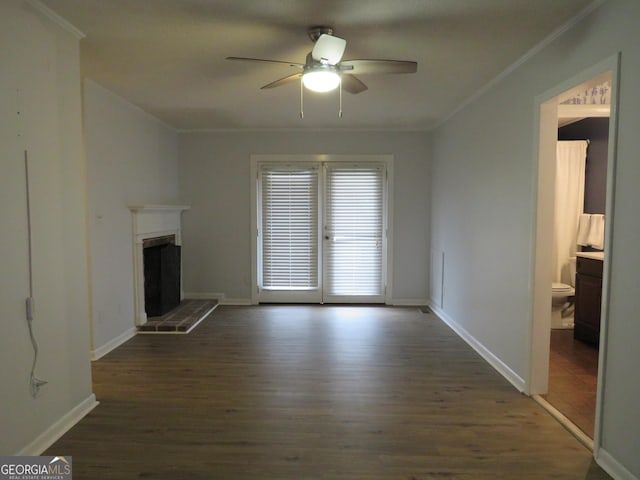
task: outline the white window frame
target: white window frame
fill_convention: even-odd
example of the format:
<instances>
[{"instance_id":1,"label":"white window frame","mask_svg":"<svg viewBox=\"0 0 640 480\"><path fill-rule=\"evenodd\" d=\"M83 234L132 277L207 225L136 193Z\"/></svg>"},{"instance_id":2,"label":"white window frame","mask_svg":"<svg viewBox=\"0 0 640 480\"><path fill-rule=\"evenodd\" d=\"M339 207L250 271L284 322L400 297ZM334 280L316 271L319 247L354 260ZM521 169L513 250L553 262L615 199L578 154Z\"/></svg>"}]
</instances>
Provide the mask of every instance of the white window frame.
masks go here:
<instances>
[{"instance_id":1,"label":"white window frame","mask_svg":"<svg viewBox=\"0 0 640 480\"><path fill-rule=\"evenodd\" d=\"M250 171L251 239L251 304L259 304L258 261L259 216L257 199L259 192L258 184L260 167L264 164L272 163L277 164L288 163L292 164L311 163L320 164L334 162L367 163L373 162L378 163L384 163L386 171L386 180L385 184L386 196L385 226L386 240L383 250L383 273L385 280L385 291L384 300L385 304L390 304L392 296L393 262L393 257L391 253L393 249L393 200L394 196L393 185L393 155L338 155L310 154L306 155L288 154L253 154L250 158Z\"/></svg>"}]
</instances>

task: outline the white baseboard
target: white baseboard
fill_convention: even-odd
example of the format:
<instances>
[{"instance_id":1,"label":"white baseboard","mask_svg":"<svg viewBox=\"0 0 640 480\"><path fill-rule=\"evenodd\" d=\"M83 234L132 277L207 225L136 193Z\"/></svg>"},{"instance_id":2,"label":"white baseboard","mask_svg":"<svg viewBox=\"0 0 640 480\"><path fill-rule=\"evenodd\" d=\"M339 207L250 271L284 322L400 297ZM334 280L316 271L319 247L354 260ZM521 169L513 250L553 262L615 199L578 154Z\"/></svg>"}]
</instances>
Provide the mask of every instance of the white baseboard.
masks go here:
<instances>
[{"instance_id":1,"label":"white baseboard","mask_svg":"<svg viewBox=\"0 0 640 480\"><path fill-rule=\"evenodd\" d=\"M607 452L604 448L600 447L597 451L595 459L599 466L615 479L618 480L640 480L639 477L636 476L616 460L612 455Z\"/></svg>"},{"instance_id":2,"label":"white baseboard","mask_svg":"<svg viewBox=\"0 0 640 480\"><path fill-rule=\"evenodd\" d=\"M195 292L184 292L184 299L208 300L217 300L220 304L225 297L225 294L221 293L196 292Z\"/></svg>"},{"instance_id":3,"label":"white baseboard","mask_svg":"<svg viewBox=\"0 0 640 480\"><path fill-rule=\"evenodd\" d=\"M94 361L99 359L124 343L136 335L137 330L136 327L132 327L115 338L109 341L103 345L91 351L91 360Z\"/></svg>"},{"instance_id":4,"label":"white baseboard","mask_svg":"<svg viewBox=\"0 0 640 480\"><path fill-rule=\"evenodd\" d=\"M222 305L229 305L244 306L253 305L251 299L239 298L225 298L218 302Z\"/></svg>"},{"instance_id":5,"label":"white baseboard","mask_svg":"<svg viewBox=\"0 0 640 480\"><path fill-rule=\"evenodd\" d=\"M394 306L409 306L414 307L423 306L428 304L428 300L426 298L414 299L405 299L391 298L389 305Z\"/></svg>"},{"instance_id":6,"label":"white baseboard","mask_svg":"<svg viewBox=\"0 0 640 480\"><path fill-rule=\"evenodd\" d=\"M514 386L519 392L524 392L525 388L525 381L480 342L461 326L434 304L434 302L429 302L429 305L433 312L443 321L479 354L496 370Z\"/></svg>"},{"instance_id":7,"label":"white baseboard","mask_svg":"<svg viewBox=\"0 0 640 480\"><path fill-rule=\"evenodd\" d=\"M184 295L185 299L216 299L220 305L229 305L242 306L253 305L251 298L227 298L225 294L221 293L186 292ZM420 306L429 304L427 298L420 298L418 299L391 299L388 305L395 306Z\"/></svg>"},{"instance_id":8,"label":"white baseboard","mask_svg":"<svg viewBox=\"0 0 640 480\"><path fill-rule=\"evenodd\" d=\"M184 294L184 299L196 299L213 300L217 300L220 305L233 305L244 306L253 304L250 298L227 298L224 293L188 292Z\"/></svg>"},{"instance_id":9,"label":"white baseboard","mask_svg":"<svg viewBox=\"0 0 640 480\"><path fill-rule=\"evenodd\" d=\"M39 456L52 445L99 404L96 400L95 395L92 394L63 416L40 435L32 442L15 454L17 456Z\"/></svg>"}]
</instances>

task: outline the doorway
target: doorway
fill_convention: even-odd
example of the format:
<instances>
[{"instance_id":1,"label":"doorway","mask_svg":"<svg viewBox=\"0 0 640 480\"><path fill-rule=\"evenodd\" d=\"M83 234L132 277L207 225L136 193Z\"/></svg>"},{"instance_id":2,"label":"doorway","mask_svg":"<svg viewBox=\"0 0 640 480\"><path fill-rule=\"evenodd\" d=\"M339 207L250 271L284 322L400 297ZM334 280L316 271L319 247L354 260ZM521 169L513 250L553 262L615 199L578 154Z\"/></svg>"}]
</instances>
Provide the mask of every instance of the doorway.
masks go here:
<instances>
[{"instance_id":1,"label":"doorway","mask_svg":"<svg viewBox=\"0 0 640 480\"><path fill-rule=\"evenodd\" d=\"M552 330L552 292L554 253L554 225L556 162L556 149L559 125L573 123L585 118L610 117L607 133L606 204L604 238L604 245L610 245L614 163L615 159L615 146L616 112L617 75L619 60L617 56L610 58L542 95L536 99L539 118L537 165L537 213L534 258L534 287L531 347L531 368L527 391L581 440L587 447L596 450L599 440L600 418L599 414L606 348L606 318L608 295L609 261L610 250L605 247L601 254L602 295L597 314L600 320L600 329L596 337L599 350L586 351L594 348L574 339L574 331L564 332ZM569 405L580 393L570 388L565 391L566 401L557 396L548 396L550 384L558 378L550 378L550 366L554 375L558 374L556 361L577 361L570 377L578 372L581 363L589 364L579 372L591 376L593 383L591 390L595 389L595 405L583 404L581 414L592 421L590 425L578 418ZM611 86L610 105L577 102L571 100L577 95L606 81ZM567 378L576 387L591 381L585 378ZM583 250L596 250L578 246L576 255L580 257ZM567 371L571 371L572 366L566 363Z\"/></svg>"},{"instance_id":2,"label":"doorway","mask_svg":"<svg viewBox=\"0 0 640 480\"><path fill-rule=\"evenodd\" d=\"M252 202L256 232L255 251L255 303L385 303L387 282L388 219L390 158L378 156L260 156L252 156L255 197Z\"/></svg>"}]
</instances>

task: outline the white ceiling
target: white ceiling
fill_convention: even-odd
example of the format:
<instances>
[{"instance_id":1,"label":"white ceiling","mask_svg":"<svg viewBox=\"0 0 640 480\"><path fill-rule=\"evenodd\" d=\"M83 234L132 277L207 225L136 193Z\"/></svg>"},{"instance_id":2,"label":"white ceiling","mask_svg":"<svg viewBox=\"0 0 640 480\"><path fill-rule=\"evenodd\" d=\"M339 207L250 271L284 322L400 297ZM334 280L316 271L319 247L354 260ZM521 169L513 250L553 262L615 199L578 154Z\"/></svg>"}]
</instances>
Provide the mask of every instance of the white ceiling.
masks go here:
<instances>
[{"instance_id":1,"label":"white ceiling","mask_svg":"<svg viewBox=\"0 0 640 480\"><path fill-rule=\"evenodd\" d=\"M40 0L48 7L87 35L81 42L82 74L177 129L302 129L306 128L351 129L429 129L453 112L457 107L535 45L586 7L593 0ZM305 93L304 120L299 117L300 90L297 82L266 91L258 87L296 71L285 65L227 61L229 55L302 62L313 46L306 33L308 26L333 25L336 35L348 40L344 59L378 58L418 61L417 74L360 76L370 89L357 95L343 94L343 118L338 118L338 93L320 94Z\"/></svg>"}]
</instances>

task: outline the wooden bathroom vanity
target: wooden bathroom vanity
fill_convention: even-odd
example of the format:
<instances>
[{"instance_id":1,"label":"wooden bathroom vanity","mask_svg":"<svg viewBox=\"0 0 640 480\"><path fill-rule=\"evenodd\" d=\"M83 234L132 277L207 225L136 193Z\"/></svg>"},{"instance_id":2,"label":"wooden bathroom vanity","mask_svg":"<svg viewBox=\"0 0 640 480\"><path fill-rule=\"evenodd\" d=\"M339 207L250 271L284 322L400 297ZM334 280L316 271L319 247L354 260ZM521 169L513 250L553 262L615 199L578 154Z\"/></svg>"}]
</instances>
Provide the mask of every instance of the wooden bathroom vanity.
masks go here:
<instances>
[{"instance_id":1,"label":"wooden bathroom vanity","mask_svg":"<svg viewBox=\"0 0 640 480\"><path fill-rule=\"evenodd\" d=\"M576 272L574 330L574 338L588 343L598 347L599 341L602 291L603 252L577 252L576 257Z\"/></svg>"}]
</instances>

